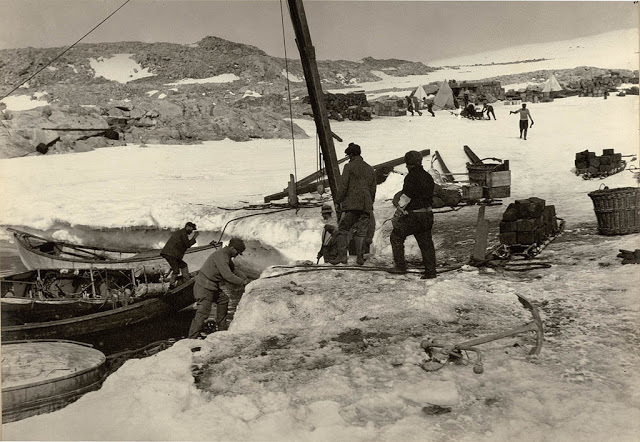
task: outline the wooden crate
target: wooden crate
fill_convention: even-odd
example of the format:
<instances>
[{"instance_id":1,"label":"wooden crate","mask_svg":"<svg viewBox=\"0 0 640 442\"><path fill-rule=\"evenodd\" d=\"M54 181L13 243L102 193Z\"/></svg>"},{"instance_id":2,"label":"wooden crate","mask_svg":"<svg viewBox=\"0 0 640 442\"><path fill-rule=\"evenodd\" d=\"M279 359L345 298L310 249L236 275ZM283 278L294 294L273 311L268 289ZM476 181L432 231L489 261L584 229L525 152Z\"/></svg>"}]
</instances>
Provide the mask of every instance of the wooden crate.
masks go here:
<instances>
[{"instance_id":1,"label":"wooden crate","mask_svg":"<svg viewBox=\"0 0 640 442\"><path fill-rule=\"evenodd\" d=\"M511 173L510 169L505 171L495 171L488 174L487 181L487 187L503 187L511 185Z\"/></svg>"},{"instance_id":2,"label":"wooden crate","mask_svg":"<svg viewBox=\"0 0 640 442\"><path fill-rule=\"evenodd\" d=\"M461 191L462 189L462 199L471 201L480 200L483 196L483 188L476 184L472 184L468 185L463 185Z\"/></svg>"},{"instance_id":3,"label":"wooden crate","mask_svg":"<svg viewBox=\"0 0 640 442\"><path fill-rule=\"evenodd\" d=\"M487 194L488 199L489 198L502 198L509 197L510 195L510 186L502 186L500 187L493 187L485 189Z\"/></svg>"}]
</instances>

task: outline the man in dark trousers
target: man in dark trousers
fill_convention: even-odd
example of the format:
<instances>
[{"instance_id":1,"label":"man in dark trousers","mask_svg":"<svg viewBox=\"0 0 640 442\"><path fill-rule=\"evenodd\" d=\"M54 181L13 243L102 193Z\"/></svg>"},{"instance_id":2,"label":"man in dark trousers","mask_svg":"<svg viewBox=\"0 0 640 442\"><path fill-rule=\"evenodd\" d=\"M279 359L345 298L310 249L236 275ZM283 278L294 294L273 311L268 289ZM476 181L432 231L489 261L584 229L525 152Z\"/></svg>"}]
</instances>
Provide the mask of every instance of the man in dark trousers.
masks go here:
<instances>
[{"instance_id":1,"label":"man in dark trousers","mask_svg":"<svg viewBox=\"0 0 640 442\"><path fill-rule=\"evenodd\" d=\"M495 114L493 106L489 104L485 101L483 104L483 108L482 110L483 116L485 111L487 112L487 119L491 120L491 116L493 116L493 119L496 120Z\"/></svg>"},{"instance_id":2,"label":"man in dark trousers","mask_svg":"<svg viewBox=\"0 0 640 442\"><path fill-rule=\"evenodd\" d=\"M354 241L357 257L357 265L364 265L364 244L370 224L370 217L373 210L373 204L376 192L376 178L374 168L366 163L361 156L361 149L359 145L350 143L345 151L350 160L344 167L342 175L342 185L336 197L336 201L340 203L342 214L339 221L339 229L336 239L338 257L330 262L331 264L348 263L347 253L349 233L354 230Z\"/></svg>"},{"instance_id":3,"label":"man in dark trousers","mask_svg":"<svg viewBox=\"0 0 640 442\"><path fill-rule=\"evenodd\" d=\"M184 279L190 279L188 265L182 260L187 249L196 243L196 239L199 233L196 229L196 225L191 222L187 222L184 228L173 233L161 251L161 255L169 264L171 268L170 286L173 286L176 281L177 276L181 273ZM190 239L189 237L193 232L193 235Z\"/></svg>"},{"instance_id":4,"label":"man in dark trousers","mask_svg":"<svg viewBox=\"0 0 640 442\"><path fill-rule=\"evenodd\" d=\"M193 291L196 302L196 312L189 328L188 337L193 339L197 338L211 312L213 303L216 302L216 323L218 331L227 330L228 326L227 321L229 298L220 287L221 283L226 282L237 285L247 285L249 281L246 276L235 270L232 258L242 254L246 247L240 238L232 237L227 246L216 251L209 256L196 276Z\"/></svg>"},{"instance_id":5,"label":"man in dark trousers","mask_svg":"<svg viewBox=\"0 0 640 442\"><path fill-rule=\"evenodd\" d=\"M515 111L510 111L510 114L519 114L520 116L519 121L520 137L522 139L524 134L524 140L528 139L527 138L527 131L529 126L528 121L531 120L531 127L533 126L534 122L530 113L529 109L526 108L526 103L522 103L522 108Z\"/></svg>"},{"instance_id":6,"label":"man in dark trousers","mask_svg":"<svg viewBox=\"0 0 640 442\"><path fill-rule=\"evenodd\" d=\"M405 154L405 161L408 173L404 180L403 189L394 196L394 204L397 208L398 214L392 221L393 228L390 237L394 262L393 273L406 273L407 269L404 251L404 242L407 236L413 235L419 245L425 270L421 279L432 279L436 277L436 271L435 250L432 238L433 217L432 206L434 187L434 181L430 174L422 168L422 153L415 151L410 151Z\"/></svg>"}]
</instances>

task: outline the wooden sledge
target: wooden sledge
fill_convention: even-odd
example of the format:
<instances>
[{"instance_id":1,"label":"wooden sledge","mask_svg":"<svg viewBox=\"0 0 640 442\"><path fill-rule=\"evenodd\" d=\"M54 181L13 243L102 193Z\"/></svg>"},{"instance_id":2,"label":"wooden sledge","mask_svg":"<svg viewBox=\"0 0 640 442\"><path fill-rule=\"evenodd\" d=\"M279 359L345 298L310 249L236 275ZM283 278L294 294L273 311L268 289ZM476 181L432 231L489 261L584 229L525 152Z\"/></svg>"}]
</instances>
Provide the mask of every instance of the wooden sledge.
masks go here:
<instances>
[{"instance_id":1,"label":"wooden sledge","mask_svg":"<svg viewBox=\"0 0 640 442\"><path fill-rule=\"evenodd\" d=\"M591 173L586 169L576 169L576 175L581 176L584 180L595 179L597 178L602 179L618 173L626 169L627 164L625 160L621 160L620 164L616 167L607 171L595 173Z\"/></svg>"},{"instance_id":2,"label":"wooden sledge","mask_svg":"<svg viewBox=\"0 0 640 442\"><path fill-rule=\"evenodd\" d=\"M561 218L557 218L560 222L557 231L546 237L543 241L530 244L517 244L509 245L501 244L492 254L494 258L504 260L520 257L524 259L529 259L535 257L559 236L563 233L566 221Z\"/></svg>"}]
</instances>

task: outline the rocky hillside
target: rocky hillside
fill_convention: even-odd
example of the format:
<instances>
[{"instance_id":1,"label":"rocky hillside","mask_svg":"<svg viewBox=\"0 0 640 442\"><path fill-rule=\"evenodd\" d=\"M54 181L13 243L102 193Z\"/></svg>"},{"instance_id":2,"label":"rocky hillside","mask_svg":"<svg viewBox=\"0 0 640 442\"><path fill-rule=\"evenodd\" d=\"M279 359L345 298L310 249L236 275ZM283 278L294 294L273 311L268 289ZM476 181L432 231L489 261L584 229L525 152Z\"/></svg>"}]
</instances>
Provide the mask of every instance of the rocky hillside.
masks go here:
<instances>
[{"instance_id":1,"label":"rocky hillside","mask_svg":"<svg viewBox=\"0 0 640 442\"><path fill-rule=\"evenodd\" d=\"M129 142L181 144L228 138L239 141L255 138L290 138L291 126L282 118L289 117L288 86L294 103L294 117L300 117L311 108L300 100L307 95L301 63L297 60L288 60L289 84L286 75L285 59L269 56L258 48L213 37L208 37L193 45L129 42L78 45L56 59L62 48L32 48L0 50L0 89L5 93L41 70L13 95L31 95L47 93L40 98L49 102L49 106L29 111L13 112L6 110L0 114L0 121L7 130L0 131L1 157L8 157L29 154L41 143L48 145L48 152L76 151ZM336 88L356 82L377 80L371 71L382 70L389 75L423 74L435 70L420 63L397 60L379 60L368 58L361 62L341 61L318 61L320 76L326 88ZM96 75L95 64L118 54L128 54L148 76L123 83ZM220 83L174 84L184 79L204 79L225 75L230 76L236 80ZM97 131L77 130L53 131L42 128L93 129ZM105 137L104 130L109 128L116 132L109 138ZM304 137L304 131L295 127L295 137Z\"/></svg>"}]
</instances>

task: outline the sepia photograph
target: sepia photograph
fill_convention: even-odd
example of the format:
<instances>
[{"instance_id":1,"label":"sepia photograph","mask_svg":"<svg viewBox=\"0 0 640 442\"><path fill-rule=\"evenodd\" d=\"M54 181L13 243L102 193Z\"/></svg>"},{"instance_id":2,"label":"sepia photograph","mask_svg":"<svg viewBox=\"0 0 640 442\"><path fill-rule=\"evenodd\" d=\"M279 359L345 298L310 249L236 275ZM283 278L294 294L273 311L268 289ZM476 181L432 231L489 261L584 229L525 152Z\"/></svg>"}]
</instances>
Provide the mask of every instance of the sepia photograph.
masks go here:
<instances>
[{"instance_id":1,"label":"sepia photograph","mask_svg":"<svg viewBox=\"0 0 640 442\"><path fill-rule=\"evenodd\" d=\"M0 330L1 440L369 442L638 441L640 429L640 196L639 7L636 1L173 0L0 0Z\"/></svg>"}]
</instances>

